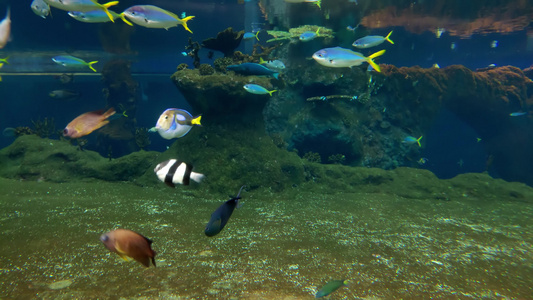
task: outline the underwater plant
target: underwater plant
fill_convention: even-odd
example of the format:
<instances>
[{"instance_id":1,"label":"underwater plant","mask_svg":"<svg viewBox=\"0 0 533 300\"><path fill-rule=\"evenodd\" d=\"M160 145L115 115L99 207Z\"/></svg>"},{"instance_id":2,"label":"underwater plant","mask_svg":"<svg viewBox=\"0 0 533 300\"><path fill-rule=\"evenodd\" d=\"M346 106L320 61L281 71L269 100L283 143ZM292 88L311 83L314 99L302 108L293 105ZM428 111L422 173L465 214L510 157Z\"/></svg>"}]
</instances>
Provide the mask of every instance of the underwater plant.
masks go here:
<instances>
[{"instance_id":1,"label":"underwater plant","mask_svg":"<svg viewBox=\"0 0 533 300\"><path fill-rule=\"evenodd\" d=\"M342 164L344 163L346 159L345 155L341 154L335 154L328 157L328 162L329 162L333 164Z\"/></svg>"},{"instance_id":2,"label":"underwater plant","mask_svg":"<svg viewBox=\"0 0 533 300\"><path fill-rule=\"evenodd\" d=\"M219 72L225 73L226 71L226 67L233 64L233 59L228 57L222 57L224 58L219 58L215 59L214 64L215 70Z\"/></svg>"},{"instance_id":3,"label":"underwater plant","mask_svg":"<svg viewBox=\"0 0 533 300\"><path fill-rule=\"evenodd\" d=\"M211 65L207 64L201 64L199 68L199 74L203 76L208 75L210 75L214 74L215 70Z\"/></svg>"},{"instance_id":4,"label":"underwater plant","mask_svg":"<svg viewBox=\"0 0 533 300\"><path fill-rule=\"evenodd\" d=\"M325 27L313 25L305 25L295 28L291 28L288 32L284 31L267 31L268 34L275 38L267 40L267 43L272 42L280 41L293 38L299 38L301 34L307 31L316 32L318 31L319 33L318 37L326 38L330 39L334 38L333 34L333 30Z\"/></svg>"},{"instance_id":5,"label":"underwater plant","mask_svg":"<svg viewBox=\"0 0 533 300\"><path fill-rule=\"evenodd\" d=\"M27 127L16 127L14 132L15 136L30 135L35 134L35 133L31 128Z\"/></svg>"},{"instance_id":6,"label":"underwater plant","mask_svg":"<svg viewBox=\"0 0 533 300\"><path fill-rule=\"evenodd\" d=\"M198 42L194 42L193 43L192 38L189 37L188 41L188 45L184 48L187 50L189 50L190 51L186 54L189 56L193 58L193 65L195 68L199 68L200 66L200 61L199 54L198 54L201 47L199 43Z\"/></svg>"},{"instance_id":7,"label":"underwater plant","mask_svg":"<svg viewBox=\"0 0 533 300\"><path fill-rule=\"evenodd\" d=\"M136 128L135 133L135 141L137 145L140 149L145 150L145 148L151 144L151 142L149 138L148 129L143 127L139 128Z\"/></svg>"},{"instance_id":8,"label":"underwater plant","mask_svg":"<svg viewBox=\"0 0 533 300\"><path fill-rule=\"evenodd\" d=\"M182 63L177 66L177 71L180 71L188 68L188 65L186 63Z\"/></svg>"},{"instance_id":9,"label":"underwater plant","mask_svg":"<svg viewBox=\"0 0 533 300\"><path fill-rule=\"evenodd\" d=\"M304 154L303 158L311 162L320 163L321 163L321 157L319 153L313 152L312 153L311 151Z\"/></svg>"},{"instance_id":10,"label":"underwater plant","mask_svg":"<svg viewBox=\"0 0 533 300\"><path fill-rule=\"evenodd\" d=\"M48 119L46 116L43 120L39 119L35 121L31 121L33 125L33 133L37 135L42 138L49 138L56 131L55 128L54 119L52 118Z\"/></svg>"}]
</instances>

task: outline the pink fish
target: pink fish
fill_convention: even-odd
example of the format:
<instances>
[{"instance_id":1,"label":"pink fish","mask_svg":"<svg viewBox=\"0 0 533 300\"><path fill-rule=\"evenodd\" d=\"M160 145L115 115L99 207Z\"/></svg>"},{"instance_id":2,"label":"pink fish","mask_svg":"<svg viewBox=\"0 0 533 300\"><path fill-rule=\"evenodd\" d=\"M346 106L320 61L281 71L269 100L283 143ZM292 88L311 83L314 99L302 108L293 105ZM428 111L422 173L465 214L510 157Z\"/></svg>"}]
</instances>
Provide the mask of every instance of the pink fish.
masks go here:
<instances>
[{"instance_id":1,"label":"pink fish","mask_svg":"<svg viewBox=\"0 0 533 300\"><path fill-rule=\"evenodd\" d=\"M110 122L106 119L115 114L114 108L111 108L104 113L104 110L93 111L85 113L79 116L69 123L63 131L63 136L74 138L78 138L87 135L96 130L104 126Z\"/></svg>"},{"instance_id":2,"label":"pink fish","mask_svg":"<svg viewBox=\"0 0 533 300\"><path fill-rule=\"evenodd\" d=\"M10 13L10 7L8 7L7 10L6 16L0 23L0 49L4 48L6 44L10 41L11 24Z\"/></svg>"}]
</instances>

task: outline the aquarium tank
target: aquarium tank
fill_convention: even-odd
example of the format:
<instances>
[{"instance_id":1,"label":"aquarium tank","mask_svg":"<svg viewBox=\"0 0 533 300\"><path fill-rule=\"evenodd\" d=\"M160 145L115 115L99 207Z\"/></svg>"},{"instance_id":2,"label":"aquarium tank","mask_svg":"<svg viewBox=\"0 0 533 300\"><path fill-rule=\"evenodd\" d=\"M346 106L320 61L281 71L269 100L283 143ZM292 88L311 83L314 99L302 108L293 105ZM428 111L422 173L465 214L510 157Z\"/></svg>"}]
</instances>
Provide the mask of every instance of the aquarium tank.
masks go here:
<instances>
[{"instance_id":1,"label":"aquarium tank","mask_svg":"<svg viewBox=\"0 0 533 300\"><path fill-rule=\"evenodd\" d=\"M533 5L532 1L366 0L146 0L0 0L0 233L0 299L450 299L533 299L533 250Z\"/></svg>"}]
</instances>

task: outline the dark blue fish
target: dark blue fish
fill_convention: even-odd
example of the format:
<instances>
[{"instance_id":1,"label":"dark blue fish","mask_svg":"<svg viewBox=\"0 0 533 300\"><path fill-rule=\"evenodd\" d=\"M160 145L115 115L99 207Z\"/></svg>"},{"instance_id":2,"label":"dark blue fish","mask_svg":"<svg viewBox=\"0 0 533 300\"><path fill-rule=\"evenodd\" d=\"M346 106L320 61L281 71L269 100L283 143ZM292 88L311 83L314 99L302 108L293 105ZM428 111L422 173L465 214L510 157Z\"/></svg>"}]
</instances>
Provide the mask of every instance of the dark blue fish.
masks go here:
<instances>
[{"instance_id":1,"label":"dark blue fish","mask_svg":"<svg viewBox=\"0 0 533 300\"><path fill-rule=\"evenodd\" d=\"M243 64L235 65L231 65L227 67L228 72L229 71L233 71L240 74L245 75L269 76L271 76L277 79L278 79L279 73L271 70L266 67L256 63L241 63Z\"/></svg>"},{"instance_id":2,"label":"dark blue fish","mask_svg":"<svg viewBox=\"0 0 533 300\"><path fill-rule=\"evenodd\" d=\"M243 185L239 191L238 195L232 198L224 203L213 212L209 221L205 229L205 234L210 237L216 235L221 232L227 223L237 205L238 205L239 199L241 199L240 194L242 190L245 186Z\"/></svg>"}]
</instances>

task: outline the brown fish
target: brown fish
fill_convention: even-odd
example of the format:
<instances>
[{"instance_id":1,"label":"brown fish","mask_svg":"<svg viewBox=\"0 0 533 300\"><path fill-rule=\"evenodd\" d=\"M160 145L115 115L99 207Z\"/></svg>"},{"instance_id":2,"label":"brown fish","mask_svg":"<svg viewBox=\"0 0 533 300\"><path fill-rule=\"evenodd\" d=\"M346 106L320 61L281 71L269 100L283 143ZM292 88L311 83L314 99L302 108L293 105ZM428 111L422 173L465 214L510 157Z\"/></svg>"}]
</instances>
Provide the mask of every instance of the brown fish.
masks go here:
<instances>
[{"instance_id":1,"label":"brown fish","mask_svg":"<svg viewBox=\"0 0 533 300\"><path fill-rule=\"evenodd\" d=\"M144 265L146 267L150 267L150 260L154 266L156 266L155 259L156 252L151 249L152 240L149 239L133 231L125 229L117 229L101 236L100 239L109 250L116 253L125 260L128 261L128 258L132 258Z\"/></svg>"},{"instance_id":2,"label":"brown fish","mask_svg":"<svg viewBox=\"0 0 533 300\"><path fill-rule=\"evenodd\" d=\"M63 131L63 136L74 138L78 138L89 134L95 130L100 128L110 122L106 119L115 114L114 108L111 108L103 114L104 110L94 111L85 113L79 116L69 123Z\"/></svg>"}]
</instances>

